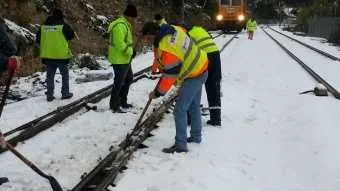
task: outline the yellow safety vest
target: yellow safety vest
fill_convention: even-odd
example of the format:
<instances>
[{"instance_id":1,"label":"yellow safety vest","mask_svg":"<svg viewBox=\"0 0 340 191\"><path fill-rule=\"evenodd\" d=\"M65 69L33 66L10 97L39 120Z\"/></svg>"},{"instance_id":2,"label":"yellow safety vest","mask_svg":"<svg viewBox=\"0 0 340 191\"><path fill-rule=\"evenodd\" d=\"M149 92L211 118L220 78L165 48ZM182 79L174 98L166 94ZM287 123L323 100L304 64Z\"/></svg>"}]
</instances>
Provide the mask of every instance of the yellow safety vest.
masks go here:
<instances>
[{"instance_id":1,"label":"yellow safety vest","mask_svg":"<svg viewBox=\"0 0 340 191\"><path fill-rule=\"evenodd\" d=\"M108 52L108 59L111 64L130 64L132 58L133 50L133 43L132 28L131 24L127 21L125 17L121 17L115 20L116 21L111 22L108 28L108 33L110 34ZM116 29L118 31L124 31L121 33L115 33ZM119 44L114 42L122 42Z\"/></svg>"},{"instance_id":2,"label":"yellow safety vest","mask_svg":"<svg viewBox=\"0 0 340 191\"><path fill-rule=\"evenodd\" d=\"M249 19L247 23L247 30L251 32L254 32L257 28L257 22L255 20L251 20Z\"/></svg>"},{"instance_id":3,"label":"yellow safety vest","mask_svg":"<svg viewBox=\"0 0 340 191\"><path fill-rule=\"evenodd\" d=\"M219 51L218 47L217 47L212 38L206 30L201 27L197 26L194 26L188 33L190 37L194 40L198 47L205 51L207 53L209 53Z\"/></svg>"},{"instance_id":4,"label":"yellow safety vest","mask_svg":"<svg viewBox=\"0 0 340 191\"><path fill-rule=\"evenodd\" d=\"M159 44L158 52L159 56L163 50L174 55L179 58L182 63L182 66L179 74L177 77L177 85L181 85L186 78L192 76L197 76L204 71L202 71L204 67L206 67L207 63L207 57L206 53L198 48L198 47L182 29L176 26L174 27L176 31L173 35L167 35L162 38Z\"/></svg>"},{"instance_id":5,"label":"yellow safety vest","mask_svg":"<svg viewBox=\"0 0 340 191\"><path fill-rule=\"evenodd\" d=\"M40 49L40 56L41 58L54 59L68 59L72 57L72 54L70 48L69 50L69 45L62 31L63 27L63 25L58 25L52 26L48 25L45 25L41 26Z\"/></svg>"}]
</instances>

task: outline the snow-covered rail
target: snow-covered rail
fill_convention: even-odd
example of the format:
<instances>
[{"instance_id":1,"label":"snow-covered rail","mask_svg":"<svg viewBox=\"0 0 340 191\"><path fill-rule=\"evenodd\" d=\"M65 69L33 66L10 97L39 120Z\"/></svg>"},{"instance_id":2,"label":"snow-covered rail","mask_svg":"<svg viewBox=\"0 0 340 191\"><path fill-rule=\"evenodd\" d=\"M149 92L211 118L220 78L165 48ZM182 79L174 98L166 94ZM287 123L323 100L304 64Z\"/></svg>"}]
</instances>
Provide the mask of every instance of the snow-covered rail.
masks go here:
<instances>
[{"instance_id":1,"label":"snow-covered rail","mask_svg":"<svg viewBox=\"0 0 340 191\"><path fill-rule=\"evenodd\" d=\"M113 181L120 171L124 169L127 162L134 151L141 147L142 142L149 136L151 131L157 127L157 122L159 122L164 114L175 100L177 94L173 94L156 109L154 110L152 114L139 125L135 127L131 133L127 135L125 139L119 144L118 148L115 149L108 155L88 174L72 189L72 191L93 190L99 191L104 190L108 187L113 185Z\"/></svg>"},{"instance_id":2,"label":"snow-covered rail","mask_svg":"<svg viewBox=\"0 0 340 191\"><path fill-rule=\"evenodd\" d=\"M35 119L29 122L9 131L4 133L5 138L15 134L19 132L19 136L18 134L7 141L13 146L15 146L20 142L24 141L33 137L39 133L47 129L69 117L82 109L87 107L89 103L96 103L100 101L106 97L110 95L110 92L112 88L112 84L108 86L103 88L97 91L75 101L71 103L61 107L59 107L55 110L49 113ZM150 71L151 67L148 67L134 74L135 82L144 77L147 77L146 72ZM0 153L6 151L6 149L0 149Z\"/></svg>"},{"instance_id":3,"label":"snow-covered rail","mask_svg":"<svg viewBox=\"0 0 340 191\"><path fill-rule=\"evenodd\" d=\"M58 108L51 112L37 118L16 128L4 133L4 137L8 137L12 135L12 138L7 141L12 145L15 146L20 142L24 141L33 137L39 133L51 127L57 123L60 122L84 108L87 108L87 110L92 107L88 107L88 103L96 103L110 95L110 90L112 89L112 84L97 91L66 105ZM151 70L151 66L146 68L140 71L135 73L133 82L137 82L139 80L143 78L150 77L146 73ZM224 34L220 33L213 37L215 39ZM7 151L4 149L0 149L0 153ZM13 135L19 132L20 134L13 137ZM223 48L230 43L232 38Z\"/></svg>"},{"instance_id":4,"label":"snow-covered rail","mask_svg":"<svg viewBox=\"0 0 340 191\"><path fill-rule=\"evenodd\" d=\"M157 109L154 109L152 114L146 119L141 123L134 128L131 133L127 135L125 139L120 143L118 144L117 148L110 152L90 173L86 173L82 176L82 180L71 190L74 191L90 190L97 191L108 190L109 186L114 186L114 181L116 177L122 170L126 169L125 165L126 165L133 152L139 148L143 148L146 147L142 144L145 139L150 136L150 132L157 127L157 123L161 120L162 116L167 112L169 108L175 100L178 94L174 93L163 102L159 105ZM237 34L236 34L224 44L220 51L222 51L236 38ZM219 35L214 37L216 38L221 35Z\"/></svg>"},{"instance_id":5,"label":"snow-covered rail","mask_svg":"<svg viewBox=\"0 0 340 191\"><path fill-rule=\"evenodd\" d=\"M301 65L303 69L304 69L319 83L323 84L327 89L335 98L340 99L340 94L337 89L333 87L330 83L337 85L337 87L340 87L340 82L338 78L338 72L340 69L340 65L336 64L330 62L320 55L311 50L306 50L306 47L299 44L293 43L284 39L282 39L282 35L278 36L276 32L275 34L269 32L262 28L263 31L273 40L292 58ZM324 79L327 78L327 80Z\"/></svg>"},{"instance_id":6,"label":"snow-covered rail","mask_svg":"<svg viewBox=\"0 0 340 191\"><path fill-rule=\"evenodd\" d=\"M317 48L300 41L285 34L271 27L267 27L270 29L275 32L284 36L302 45L308 48L325 56L326 57L331 58L329 59L340 61L340 58L337 57L328 53Z\"/></svg>"}]
</instances>

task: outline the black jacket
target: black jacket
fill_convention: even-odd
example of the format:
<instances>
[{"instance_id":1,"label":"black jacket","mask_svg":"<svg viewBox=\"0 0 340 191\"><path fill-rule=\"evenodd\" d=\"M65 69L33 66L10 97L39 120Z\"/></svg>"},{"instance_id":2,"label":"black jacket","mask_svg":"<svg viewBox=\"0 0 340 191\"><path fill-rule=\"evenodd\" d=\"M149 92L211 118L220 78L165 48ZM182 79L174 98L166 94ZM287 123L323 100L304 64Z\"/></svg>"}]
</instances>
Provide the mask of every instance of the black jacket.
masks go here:
<instances>
[{"instance_id":1,"label":"black jacket","mask_svg":"<svg viewBox=\"0 0 340 191\"><path fill-rule=\"evenodd\" d=\"M6 70L7 69L7 65L8 57L15 55L17 51L16 47L11 41L8 36L7 31L7 25L4 23L0 23L0 72L2 72Z\"/></svg>"},{"instance_id":2,"label":"black jacket","mask_svg":"<svg viewBox=\"0 0 340 191\"><path fill-rule=\"evenodd\" d=\"M53 16L49 16L44 23L44 25L54 26L57 25L63 25L63 35L64 35L66 40L69 41L73 39L75 35L73 30L72 29L68 24L64 22L62 18L58 18ZM42 63L46 64L51 63L68 63L69 61L69 59L42 59ZM36 43L40 44L41 30L41 28L40 28L36 35Z\"/></svg>"}]
</instances>

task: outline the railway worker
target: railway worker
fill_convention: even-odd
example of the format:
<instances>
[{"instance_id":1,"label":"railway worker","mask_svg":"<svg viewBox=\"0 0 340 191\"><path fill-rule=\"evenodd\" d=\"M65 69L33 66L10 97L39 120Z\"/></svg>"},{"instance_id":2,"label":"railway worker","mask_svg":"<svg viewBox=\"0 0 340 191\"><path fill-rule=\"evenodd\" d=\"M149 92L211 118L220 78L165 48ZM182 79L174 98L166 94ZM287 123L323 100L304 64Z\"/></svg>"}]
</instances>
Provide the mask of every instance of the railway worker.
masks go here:
<instances>
[{"instance_id":1,"label":"railway worker","mask_svg":"<svg viewBox=\"0 0 340 191\"><path fill-rule=\"evenodd\" d=\"M256 31L257 27L257 23L254 18L255 17L250 17L250 18L247 22L246 26L248 33L248 39L253 40L253 36L255 31Z\"/></svg>"},{"instance_id":2,"label":"railway worker","mask_svg":"<svg viewBox=\"0 0 340 191\"><path fill-rule=\"evenodd\" d=\"M164 24L168 24L165 18L160 15L161 14L156 14L154 17L154 22L158 24L159 24L159 26L163 25Z\"/></svg>"},{"instance_id":3,"label":"railway worker","mask_svg":"<svg viewBox=\"0 0 340 191\"><path fill-rule=\"evenodd\" d=\"M188 26L187 24L186 28L190 37L191 37L198 47L205 51L207 54L209 62L208 71L208 78L205 84L206 93L207 95L208 103L210 110L210 120L207 121L207 124L214 126L221 126L221 95L220 90L221 84L220 86L221 80L221 65L220 54L219 50L217 46L214 42L211 36L203 27L199 26Z\"/></svg>"},{"instance_id":4,"label":"railway worker","mask_svg":"<svg viewBox=\"0 0 340 191\"><path fill-rule=\"evenodd\" d=\"M115 74L113 87L111 92L110 103L110 109L115 113L126 113L120 108L127 109L133 106L127 103L127 98L130 86L132 82L133 78L133 73L130 65L132 60L135 56L136 52L133 48L133 36L132 32L135 21L137 17L137 10L134 5L128 4L122 16L110 23L108 28L108 32L110 36L109 41L108 55L108 59L112 66Z\"/></svg>"},{"instance_id":5,"label":"railway worker","mask_svg":"<svg viewBox=\"0 0 340 191\"><path fill-rule=\"evenodd\" d=\"M40 56L42 59L42 63L46 65L47 69L47 92L46 90L47 101L50 102L55 99L54 94L54 79L57 68L58 68L62 77L61 99L69 99L73 97L73 93L70 92L69 87L69 72L68 65L72 55L71 51L69 47L69 41L73 39L75 35L73 30L68 24L64 22L64 16L62 11L58 9L55 9L52 15L48 17L38 32L36 40L39 45L40 43Z\"/></svg>"},{"instance_id":6,"label":"railway worker","mask_svg":"<svg viewBox=\"0 0 340 191\"><path fill-rule=\"evenodd\" d=\"M158 24L151 22L147 22L143 27L142 31L143 35L148 42L152 41L160 64L160 68L162 76L154 90L149 94L149 98L152 99L165 95L172 85L176 84L179 88L178 95L174 112L175 118L176 131L175 144L168 148L164 148L162 151L166 153L183 152L187 152L187 142L193 142L200 143L201 139L202 123L200 105L202 86L206 81L208 74L208 61L206 53L198 48L186 33L178 27L169 25L162 25L161 28ZM187 113L190 109L192 123L191 126L190 137L187 139Z\"/></svg>"}]
</instances>

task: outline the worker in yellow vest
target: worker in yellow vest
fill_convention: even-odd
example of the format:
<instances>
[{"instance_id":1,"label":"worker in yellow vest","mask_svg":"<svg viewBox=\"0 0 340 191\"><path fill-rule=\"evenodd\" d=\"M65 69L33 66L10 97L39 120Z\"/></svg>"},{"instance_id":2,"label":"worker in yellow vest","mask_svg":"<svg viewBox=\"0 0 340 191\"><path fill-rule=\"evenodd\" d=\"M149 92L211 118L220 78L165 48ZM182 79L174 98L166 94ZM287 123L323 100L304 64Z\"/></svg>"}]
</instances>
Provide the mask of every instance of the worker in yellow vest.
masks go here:
<instances>
[{"instance_id":1,"label":"worker in yellow vest","mask_svg":"<svg viewBox=\"0 0 340 191\"><path fill-rule=\"evenodd\" d=\"M135 21L137 17L137 10L135 6L131 4L128 4L122 16L111 22L108 28L108 32L110 36L109 41L108 55L108 59L113 68L115 74L113 87L111 92L110 103L110 109L115 113L125 113L124 109L128 109L133 106L127 102L127 98L130 86L133 80L133 73L130 65L132 60L135 56L136 52L133 48L133 28Z\"/></svg>"},{"instance_id":2,"label":"worker in yellow vest","mask_svg":"<svg viewBox=\"0 0 340 191\"><path fill-rule=\"evenodd\" d=\"M208 61L206 53L197 47L187 34L182 29L178 27L165 24L160 27L159 25L153 22L148 22L143 26L142 33L149 43L152 40L154 48L158 51L156 53L160 68L160 72L163 74L154 90L150 93L149 98L153 99L165 95L170 88L175 84L179 87L179 92L174 112L175 117L176 131L175 144L168 148L164 148L163 152L167 153L182 152L187 152L187 142L191 142L200 143L202 136L202 123L200 105L202 86L205 82L207 78ZM189 110L191 114L191 122L190 138L187 137L187 113Z\"/></svg>"},{"instance_id":3,"label":"worker in yellow vest","mask_svg":"<svg viewBox=\"0 0 340 191\"><path fill-rule=\"evenodd\" d=\"M250 17L250 18L247 22L246 26L248 33L248 39L253 40L253 36L255 31L256 31L257 27L257 23L254 18L255 17Z\"/></svg>"},{"instance_id":4,"label":"worker in yellow vest","mask_svg":"<svg viewBox=\"0 0 340 191\"><path fill-rule=\"evenodd\" d=\"M199 48L200 48L206 52L209 60L208 73L208 78L205 84L205 86L208 102L210 114L210 120L207 121L207 124L214 126L221 126L221 95L220 90L221 84L220 86L221 80L221 64L219 48L216 45L211 36L203 27L199 26L190 26L186 25L187 32Z\"/></svg>"},{"instance_id":5,"label":"worker in yellow vest","mask_svg":"<svg viewBox=\"0 0 340 191\"><path fill-rule=\"evenodd\" d=\"M55 100L54 93L54 79L57 68L58 68L62 77L62 87L61 92L62 96L61 99L70 99L73 95L69 90L69 74L68 65L72 55L71 51L69 47L69 41L74 38L74 32L71 27L63 21L64 16L61 10L55 9L52 16L48 17L44 24L41 27L37 34L36 42L40 44L40 56L42 59L42 63L46 65L47 69L47 90L46 94L48 102Z\"/></svg>"}]
</instances>

